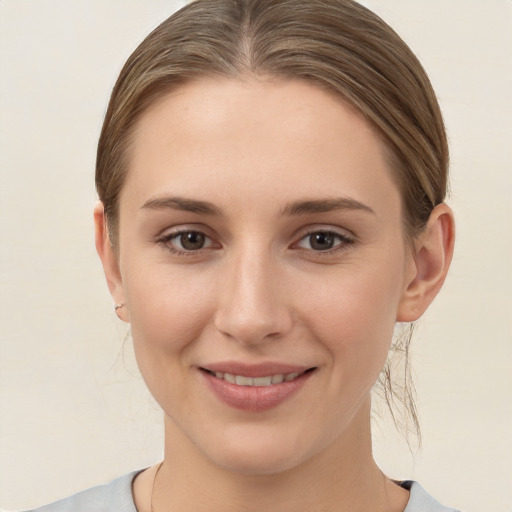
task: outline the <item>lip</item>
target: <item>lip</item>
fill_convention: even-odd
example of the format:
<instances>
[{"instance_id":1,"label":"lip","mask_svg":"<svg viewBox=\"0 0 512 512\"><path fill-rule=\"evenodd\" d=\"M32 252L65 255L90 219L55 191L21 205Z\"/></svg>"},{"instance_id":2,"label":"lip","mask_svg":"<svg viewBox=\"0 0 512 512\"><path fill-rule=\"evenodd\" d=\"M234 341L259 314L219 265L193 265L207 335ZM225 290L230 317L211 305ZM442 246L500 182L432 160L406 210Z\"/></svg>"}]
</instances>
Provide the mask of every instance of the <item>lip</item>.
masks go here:
<instances>
[{"instance_id":1,"label":"lip","mask_svg":"<svg viewBox=\"0 0 512 512\"><path fill-rule=\"evenodd\" d=\"M285 364L274 362L266 362L255 364L248 364L230 361L232 362L222 362L207 364L200 368L214 372L228 373L236 375L243 375L249 377L262 377L270 375L293 373L298 373L300 374L313 367L310 366Z\"/></svg>"},{"instance_id":2,"label":"lip","mask_svg":"<svg viewBox=\"0 0 512 512\"><path fill-rule=\"evenodd\" d=\"M309 367L276 363L264 363L253 365L249 365L233 362L211 364L198 368L200 375L209 389L215 397L225 404L236 409L254 412L264 411L276 407L296 394L306 383L315 372L316 367ZM267 386L243 386L234 384L217 377L210 372L228 373L250 377L260 377L279 374L296 373L302 374L293 380Z\"/></svg>"}]
</instances>

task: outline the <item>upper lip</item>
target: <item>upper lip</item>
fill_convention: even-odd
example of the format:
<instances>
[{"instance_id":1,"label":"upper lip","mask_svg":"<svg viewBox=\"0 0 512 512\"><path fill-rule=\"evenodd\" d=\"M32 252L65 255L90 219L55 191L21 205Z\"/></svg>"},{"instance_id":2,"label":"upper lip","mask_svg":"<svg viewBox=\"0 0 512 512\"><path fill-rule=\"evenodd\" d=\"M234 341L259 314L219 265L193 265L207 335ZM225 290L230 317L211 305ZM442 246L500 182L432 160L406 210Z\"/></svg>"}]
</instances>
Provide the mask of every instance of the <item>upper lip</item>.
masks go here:
<instances>
[{"instance_id":1,"label":"upper lip","mask_svg":"<svg viewBox=\"0 0 512 512\"><path fill-rule=\"evenodd\" d=\"M201 369L208 370L212 372L228 373L230 374L251 377L261 377L281 374L302 373L315 366L310 366L286 364L275 362L264 362L256 364L250 364L232 361L228 361L224 362L218 362L199 366Z\"/></svg>"}]
</instances>

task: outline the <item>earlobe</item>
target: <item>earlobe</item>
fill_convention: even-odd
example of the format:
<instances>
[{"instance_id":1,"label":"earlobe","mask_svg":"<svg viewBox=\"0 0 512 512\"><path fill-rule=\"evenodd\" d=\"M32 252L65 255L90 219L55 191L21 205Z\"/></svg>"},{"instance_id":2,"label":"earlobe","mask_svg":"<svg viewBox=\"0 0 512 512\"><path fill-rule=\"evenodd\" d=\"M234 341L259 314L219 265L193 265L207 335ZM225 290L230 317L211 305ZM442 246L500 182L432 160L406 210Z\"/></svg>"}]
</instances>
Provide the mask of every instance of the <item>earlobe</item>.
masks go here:
<instances>
[{"instance_id":1,"label":"earlobe","mask_svg":"<svg viewBox=\"0 0 512 512\"><path fill-rule=\"evenodd\" d=\"M424 230L419 236L415 244L414 265L414 272L405 289L399 307L397 317L397 322L412 322L419 319L434 299L444 283L452 258L454 246L455 234L454 218L452 211L445 203L436 206L431 213L428 223Z\"/></svg>"},{"instance_id":2,"label":"earlobe","mask_svg":"<svg viewBox=\"0 0 512 512\"><path fill-rule=\"evenodd\" d=\"M118 256L111 242L108 229L103 203L99 200L94 207L95 241L96 249L102 263L107 283L112 297L115 304L125 304L125 299L122 278L119 266ZM129 321L128 315L126 307L115 311L119 318L127 322Z\"/></svg>"}]
</instances>

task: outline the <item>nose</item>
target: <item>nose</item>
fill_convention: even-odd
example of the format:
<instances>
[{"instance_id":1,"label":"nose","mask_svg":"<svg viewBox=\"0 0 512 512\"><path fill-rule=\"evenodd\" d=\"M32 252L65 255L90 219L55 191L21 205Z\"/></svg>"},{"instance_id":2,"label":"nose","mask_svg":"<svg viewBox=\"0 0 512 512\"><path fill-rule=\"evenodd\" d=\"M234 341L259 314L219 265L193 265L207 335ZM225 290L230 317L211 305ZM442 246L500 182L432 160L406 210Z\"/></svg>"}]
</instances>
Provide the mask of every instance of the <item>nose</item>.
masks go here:
<instances>
[{"instance_id":1,"label":"nose","mask_svg":"<svg viewBox=\"0 0 512 512\"><path fill-rule=\"evenodd\" d=\"M256 344L281 337L291 329L292 323L292 318L289 301L283 286L283 276L278 264L268 253L261 251L259 256L255 251L249 250L234 256L226 263L224 271L219 277L219 292L214 324L217 330L225 336L247 345Z\"/></svg>"}]
</instances>

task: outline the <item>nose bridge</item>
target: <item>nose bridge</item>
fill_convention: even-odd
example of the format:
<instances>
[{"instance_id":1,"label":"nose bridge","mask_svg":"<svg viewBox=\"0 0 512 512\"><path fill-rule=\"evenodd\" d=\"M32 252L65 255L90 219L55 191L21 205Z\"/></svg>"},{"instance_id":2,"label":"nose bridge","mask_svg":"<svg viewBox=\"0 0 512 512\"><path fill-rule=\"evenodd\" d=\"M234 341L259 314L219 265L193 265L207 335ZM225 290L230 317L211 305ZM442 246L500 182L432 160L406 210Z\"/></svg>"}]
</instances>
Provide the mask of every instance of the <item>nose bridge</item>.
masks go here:
<instances>
[{"instance_id":1,"label":"nose bridge","mask_svg":"<svg viewBox=\"0 0 512 512\"><path fill-rule=\"evenodd\" d=\"M220 286L219 300L216 315L216 328L224 334L246 344L255 343L284 334L290 328L291 318L280 287L281 281L278 263L269 250L262 243L243 243L234 251L226 263Z\"/></svg>"}]
</instances>

